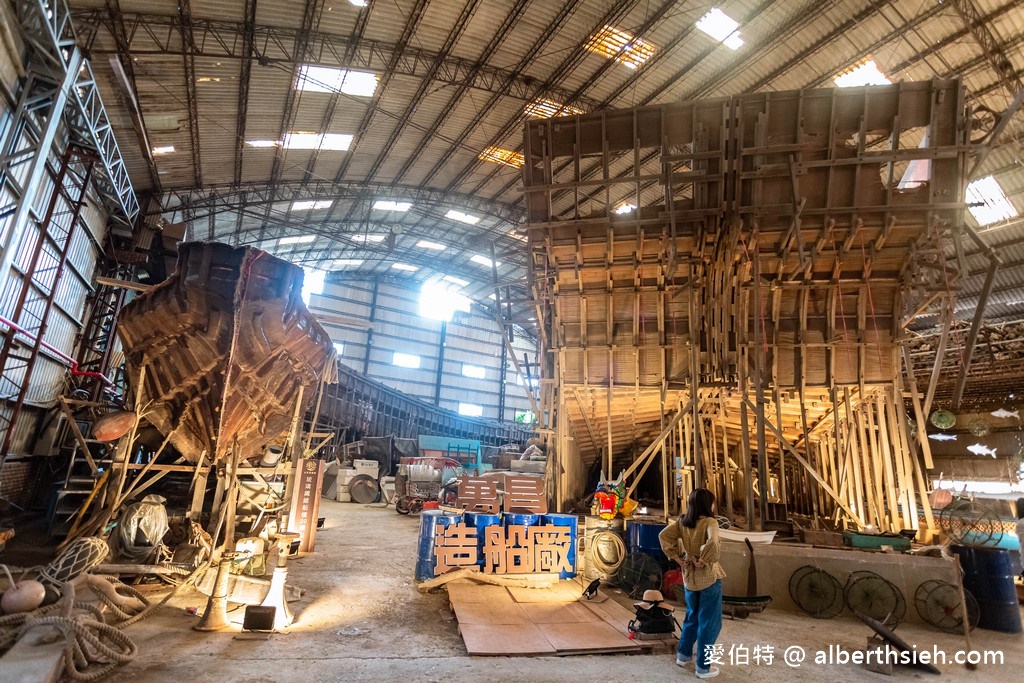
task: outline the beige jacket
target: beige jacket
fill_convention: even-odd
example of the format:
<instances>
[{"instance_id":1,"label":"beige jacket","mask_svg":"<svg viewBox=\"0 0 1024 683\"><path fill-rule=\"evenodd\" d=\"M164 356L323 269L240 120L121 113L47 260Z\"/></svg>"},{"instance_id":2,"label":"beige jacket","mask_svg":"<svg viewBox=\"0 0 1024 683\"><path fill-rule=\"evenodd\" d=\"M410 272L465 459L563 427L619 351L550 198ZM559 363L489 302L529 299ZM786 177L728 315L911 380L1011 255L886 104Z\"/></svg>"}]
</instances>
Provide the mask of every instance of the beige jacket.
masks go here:
<instances>
[{"instance_id":1,"label":"beige jacket","mask_svg":"<svg viewBox=\"0 0 1024 683\"><path fill-rule=\"evenodd\" d=\"M721 547L718 522L713 517L701 517L693 529L682 526L678 519L667 526L659 535L659 542L666 556L672 561L683 560L683 580L685 588L692 591L702 590L712 585L715 581L727 577L719 562ZM698 560L703 561L703 566L699 567L694 563Z\"/></svg>"}]
</instances>

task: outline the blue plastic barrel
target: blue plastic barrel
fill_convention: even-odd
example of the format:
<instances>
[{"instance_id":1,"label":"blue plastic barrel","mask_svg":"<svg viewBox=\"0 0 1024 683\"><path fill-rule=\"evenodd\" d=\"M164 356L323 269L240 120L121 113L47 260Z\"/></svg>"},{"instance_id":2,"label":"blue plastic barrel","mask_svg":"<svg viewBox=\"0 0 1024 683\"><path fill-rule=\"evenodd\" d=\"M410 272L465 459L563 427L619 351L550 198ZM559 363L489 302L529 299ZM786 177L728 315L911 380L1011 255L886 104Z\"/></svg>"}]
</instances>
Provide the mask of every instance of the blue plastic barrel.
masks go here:
<instances>
[{"instance_id":1,"label":"blue plastic barrel","mask_svg":"<svg viewBox=\"0 0 1024 683\"><path fill-rule=\"evenodd\" d=\"M542 516L542 521L544 525L564 527L569 527L570 531L570 542L567 551L571 570L561 570L559 573L559 579L566 579L575 577L577 565L577 551L578 519L577 515L549 513Z\"/></svg>"},{"instance_id":2,"label":"blue plastic barrel","mask_svg":"<svg viewBox=\"0 0 1024 683\"><path fill-rule=\"evenodd\" d=\"M417 549L417 561L415 575L416 581L424 581L435 577L436 563L436 526L440 525L446 528L463 520L463 515L457 514L445 513L439 510L423 510L420 516L420 525Z\"/></svg>"},{"instance_id":3,"label":"blue plastic barrel","mask_svg":"<svg viewBox=\"0 0 1024 683\"><path fill-rule=\"evenodd\" d=\"M659 539L660 532L665 528L665 524L660 523L628 522L626 532L626 544L629 554L643 552L655 558L663 568L670 565L667 557L662 550Z\"/></svg>"},{"instance_id":4,"label":"blue plastic barrel","mask_svg":"<svg viewBox=\"0 0 1024 683\"><path fill-rule=\"evenodd\" d=\"M1010 633L1019 633L1023 631L1020 610L1014 580L1013 564L1010 552L1004 548L958 546L954 545L950 548L959 558L963 573L963 585L976 599L979 609L979 627L992 630Z\"/></svg>"},{"instance_id":5,"label":"blue plastic barrel","mask_svg":"<svg viewBox=\"0 0 1024 683\"><path fill-rule=\"evenodd\" d=\"M501 522L500 515L472 512L466 512L464 516L467 526L477 529L478 564L484 566L484 549L486 542L487 528L493 526L500 526Z\"/></svg>"}]
</instances>

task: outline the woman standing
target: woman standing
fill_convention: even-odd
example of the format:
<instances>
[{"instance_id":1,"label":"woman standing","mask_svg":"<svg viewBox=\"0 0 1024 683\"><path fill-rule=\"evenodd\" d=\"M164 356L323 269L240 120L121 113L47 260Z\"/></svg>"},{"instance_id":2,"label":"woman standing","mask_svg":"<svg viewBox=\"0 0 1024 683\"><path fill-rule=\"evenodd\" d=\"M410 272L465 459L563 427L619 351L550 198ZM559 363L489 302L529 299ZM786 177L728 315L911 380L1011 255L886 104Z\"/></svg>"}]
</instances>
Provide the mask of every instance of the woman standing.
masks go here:
<instances>
[{"instance_id":1,"label":"woman standing","mask_svg":"<svg viewBox=\"0 0 1024 683\"><path fill-rule=\"evenodd\" d=\"M660 545L669 559L678 563L682 570L687 610L677 651L676 665L684 666L694 659L694 644L697 648L695 668L697 678L712 678L719 674L718 668L710 665L710 651L722 628L722 580L726 575L719 562L720 554L719 526L714 516L715 496L709 489L697 488L692 491L688 499L686 512L659 534Z\"/></svg>"}]
</instances>

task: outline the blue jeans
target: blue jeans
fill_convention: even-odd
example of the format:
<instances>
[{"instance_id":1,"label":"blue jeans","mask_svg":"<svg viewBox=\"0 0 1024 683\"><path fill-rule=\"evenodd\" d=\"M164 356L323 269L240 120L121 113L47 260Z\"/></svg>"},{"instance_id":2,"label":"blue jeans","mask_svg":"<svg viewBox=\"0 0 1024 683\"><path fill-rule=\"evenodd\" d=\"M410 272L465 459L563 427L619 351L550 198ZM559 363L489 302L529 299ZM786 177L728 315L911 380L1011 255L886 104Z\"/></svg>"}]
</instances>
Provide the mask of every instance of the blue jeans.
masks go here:
<instances>
[{"instance_id":1,"label":"blue jeans","mask_svg":"<svg viewBox=\"0 0 1024 683\"><path fill-rule=\"evenodd\" d=\"M710 668L708 648L715 643L722 626L722 581L719 579L709 587L699 591L685 590L686 613L677 650L677 659L688 660L693 657L695 643L697 648L696 671L705 672Z\"/></svg>"}]
</instances>

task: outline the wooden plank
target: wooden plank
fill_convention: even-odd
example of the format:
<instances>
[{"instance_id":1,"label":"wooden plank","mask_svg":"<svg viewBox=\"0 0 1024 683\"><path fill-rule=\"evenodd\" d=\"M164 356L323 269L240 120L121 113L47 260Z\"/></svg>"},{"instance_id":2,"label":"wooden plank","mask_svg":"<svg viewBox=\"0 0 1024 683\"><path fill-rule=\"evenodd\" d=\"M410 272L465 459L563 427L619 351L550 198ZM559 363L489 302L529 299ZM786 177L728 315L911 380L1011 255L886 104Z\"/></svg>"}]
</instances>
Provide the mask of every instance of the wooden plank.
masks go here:
<instances>
[{"instance_id":1,"label":"wooden plank","mask_svg":"<svg viewBox=\"0 0 1024 683\"><path fill-rule=\"evenodd\" d=\"M639 650L640 646L622 634L609 624L595 622L582 627L578 624L540 624L536 626L551 645L560 654L567 654L599 652L627 652Z\"/></svg>"},{"instance_id":2,"label":"wooden plank","mask_svg":"<svg viewBox=\"0 0 1024 683\"><path fill-rule=\"evenodd\" d=\"M58 636L57 642L47 643L40 642L48 629L30 632L20 639L0 660L0 669L3 673L2 680L6 683L57 683L64 669L64 651L65 639Z\"/></svg>"},{"instance_id":3,"label":"wooden plank","mask_svg":"<svg viewBox=\"0 0 1024 683\"><path fill-rule=\"evenodd\" d=\"M500 656L555 655L556 651L539 627L534 623L497 625L487 624L460 624L459 628L469 656Z\"/></svg>"}]
</instances>

